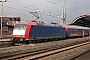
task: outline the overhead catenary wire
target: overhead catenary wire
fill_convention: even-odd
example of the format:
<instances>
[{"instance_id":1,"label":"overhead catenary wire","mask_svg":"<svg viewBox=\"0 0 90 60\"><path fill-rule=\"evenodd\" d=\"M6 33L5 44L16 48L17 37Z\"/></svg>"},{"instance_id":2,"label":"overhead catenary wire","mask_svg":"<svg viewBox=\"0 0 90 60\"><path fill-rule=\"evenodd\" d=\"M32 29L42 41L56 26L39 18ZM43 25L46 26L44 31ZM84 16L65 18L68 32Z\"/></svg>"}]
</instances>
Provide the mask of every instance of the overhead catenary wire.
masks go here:
<instances>
[{"instance_id":1,"label":"overhead catenary wire","mask_svg":"<svg viewBox=\"0 0 90 60\"><path fill-rule=\"evenodd\" d=\"M20 3L29 7L32 7L34 9L41 9L33 6L28 5L21 2L18 3ZM55 3L48 0L44 0L51 3L55 5L63 7L63 6ZM81 13L71 9L66 7L66 9L67 9L76 13L81 14ZM18 1L14 0L15 1L17 2ZM73 7L75 7L74 5ZM67 3L66 2L66 4L67 4Z\"/></svg>"},{"instance_id":2,"label":"overhead catenary wire","mask_svg":"<svg viewBox=\"0 0 90 60\"><path fill-rule=\"evenodd\" d=\"M20 5L26 8L28 7L29 8L35 10L39 9L39 8L32 6L25 4L21 2L19 2L19 0L18 1L18 2L15 0L13 1L9 0L9 2L17 4L17 6L21 6Z\"/></svg>"},{"instance_id":3,"label":"overhead catenary wire","mask_svg":"<svg viewBox=\"0 0 90 60\"><path fill-rule=\"evenodd\" d=\"M18 2L15 0L14 1L10 0L8 1L11 2L13 4L14 3L18 6L23 6L24 8L25 9L19 8L15 7L17 8L9 6L3 6L10 9L12 9L22 11L29 13L30 11L27 9L30 8L34 10L40 9L40 8L32 6L26 4L21 2L18 0L20 2ZM50 14L44 13L42 13L42 15L55 18L59 18L56 16L60 16L60 14L54 14L51 12L52 13L47 12ZM64 7L60 5L55 3L48 0L45 0L51 3L60 7ZM80 14L80 13L71 9L67 8L65 8L76 13ZM42 10L44 10L43 8ZM18 12L18 14L19 14L19 13Z\"/></svg>"},{"instance_id":4,"label":"overhead catenary wire","mask_svg":"<svg viewBox=\"0 0 90 60\"><path fill-rule=\"evenodd\" d=\"M30 12L28 10L20 9L21 8L16 8L8 6L3 6L4 7L17 10L23 11L27 11ZM3 5L0 5L1 6Z\"/></svg>"},{"instance_id":5,"label":"overhead catenary wire","mask_svg":"<svg viewBox=\"0 0 90 60\"><path fill-rule=\"evenodd\" d=\"M8 6L3 6L3 7L16 10L23 11L28 13L30 11L22 9L18 8L16 8ZM59 18L57 17L56 17L50 14L42 14L42 15L51 17L55 18ZM0 4L0 6L1 6L1 5ZM20 13L19 12L19 14L20 14Z\"/></svg>"},{"instance_id":6,"label":"overhead catenary wire","mask_svg":"<svg viewBox=\"0 0 90 60\"><path fill-rule=\"evenodd\" d=\"M9 10L7 8L12 9L17 11L18 10L19 11L27 12L28 13L30 11L25 9L25 6L24 9L21 8L17 8L17 5L19 7L22 6L23 4L20 4L20 3L19 4L13 1L8 0L9 4L11 3L16 6L16 7L13 7L12 5L11 6L6 6L5 5L3 7L6 7L4 8L5 9ZM29 18L29 17L26 17L26 15L28 16L29 14L28 15L25 13L25 14L18 13L16 11L17 15L20 15L20 14L23 15L23 17L25 17L25 18ZM15 11L12 11L12 12L15 12ZM8 13L10 14L11 12ZM0 5L1 7L2 5ZM5 13L5 12L4 12ZM5 15L5 14L4 15ZM26 15L25 15L26 14Z\"/></svg>"},{"instance_id":7,"label":"overhead catenary wire","mask_svg":"<svg viewBox=\"0 0 90 60\"><path fill-rule=\"evenodd\" d=\"M40 8L28 5L21 2L18 2L17 5L19 3L19 5L22 5L26 8L33 8L33 10L44 10L45 12L45 10ZM52 17L53 13L49 14L44 14L46 13L42 14L43 15ZM15 3L18 1L14 0L13 3ZM58 18L57 16L59 15L59 14L55 16ZM13 1L8 0L11 2ZM49 12L48 11L48 13L49 13ZM55 14L54 13L54 15L55 15ZM54 17L54 16L53 15L53 17Z\"/></svg>"},{"instance_id":8,"label":"overhead catenary wire","mask_svg":"<svg viewBox=\"0 0 90 60\"><path fill-rule=\"evenodd\" d=\"M44 0L52 4L56 5L60 7L64 7L61 5L60 5L48 0ZM67 9L76 13L81 14L81 13L71 9L66 7L66 9Z\"/></svg>"}]
</instances>

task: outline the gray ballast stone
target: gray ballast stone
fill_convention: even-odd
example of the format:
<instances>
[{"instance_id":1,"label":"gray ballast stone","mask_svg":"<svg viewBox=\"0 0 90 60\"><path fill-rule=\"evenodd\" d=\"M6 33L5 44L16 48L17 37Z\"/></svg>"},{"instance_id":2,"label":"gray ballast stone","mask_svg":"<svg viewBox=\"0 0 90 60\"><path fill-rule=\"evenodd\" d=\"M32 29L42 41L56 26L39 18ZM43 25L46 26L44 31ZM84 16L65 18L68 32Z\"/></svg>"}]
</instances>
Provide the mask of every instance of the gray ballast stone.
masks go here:
<instances>
[{"instance_id":1,"label":"gray ballast stone","mask_svg":"<svg viewBox=\"0 0 90 60\"><path fill-rule=\"evenodd\" d=\"M3 57L8 56L21 54L31 52L31 53L37 51L47 49L55 48L56 47L65 46L69 44L74 43L78 41L78 42L83 41L87 41L85 40L90 41L90 37L84 37L86 38L81 38L71 39L59 41L56 41L44 43L32 44L27 45L15 46L4 48L0 48L0 57Z\"/></svg>"}]
</instances>

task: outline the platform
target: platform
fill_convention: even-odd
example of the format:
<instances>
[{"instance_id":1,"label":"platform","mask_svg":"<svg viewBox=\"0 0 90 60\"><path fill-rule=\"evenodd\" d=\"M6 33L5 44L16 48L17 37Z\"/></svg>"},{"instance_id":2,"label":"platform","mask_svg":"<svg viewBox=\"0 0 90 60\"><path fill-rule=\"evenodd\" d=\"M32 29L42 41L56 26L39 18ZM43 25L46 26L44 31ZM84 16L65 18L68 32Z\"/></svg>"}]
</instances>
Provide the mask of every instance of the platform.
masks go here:
<instances>
[{"instance_id":1,"label":"platform","mask_svg":"<svg viewBox=\"0 0 90 60\"><path fill-rule=\"evenodd\" d=\"M0 42L4 41L2 42L7 41L12 41L9 39L0 39Z\"/></svg>"}]
</instances>

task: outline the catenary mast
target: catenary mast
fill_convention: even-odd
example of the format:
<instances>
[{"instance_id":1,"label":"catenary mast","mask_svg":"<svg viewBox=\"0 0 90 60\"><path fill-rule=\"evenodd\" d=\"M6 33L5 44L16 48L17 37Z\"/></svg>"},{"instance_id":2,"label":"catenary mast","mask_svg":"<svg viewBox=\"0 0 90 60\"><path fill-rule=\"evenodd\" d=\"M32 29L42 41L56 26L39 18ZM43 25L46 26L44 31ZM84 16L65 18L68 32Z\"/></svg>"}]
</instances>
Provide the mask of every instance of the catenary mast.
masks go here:
<instances>
[{"instance_id":1,"label":"catenary mast","mask_svg":"<svg viewBox=\"0 0 90 60\"><path fill-rule=\"evenodd\" d=\"M66 23L66 0L63 0L63 4L62 13L62 25L65 25Z\"/></svg>"}]
</instances>

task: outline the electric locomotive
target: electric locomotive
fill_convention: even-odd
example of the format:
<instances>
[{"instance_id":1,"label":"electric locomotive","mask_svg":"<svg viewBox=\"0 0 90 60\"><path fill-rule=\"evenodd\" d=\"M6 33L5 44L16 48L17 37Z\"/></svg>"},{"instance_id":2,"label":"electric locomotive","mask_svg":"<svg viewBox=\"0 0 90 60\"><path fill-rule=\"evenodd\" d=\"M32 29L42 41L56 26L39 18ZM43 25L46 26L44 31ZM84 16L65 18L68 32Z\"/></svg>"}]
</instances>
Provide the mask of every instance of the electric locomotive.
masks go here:
<instances>
[{"instance_id":1,"label":"electric locomotive","mask_svg":"<svg viewBox=\"0 0 90 60\"><path fill-rule=\"evenodd\" d=\"M63 29L62 26L58 26L60 27L56 26L44 25L44 24L33 22L17 22L14 27L12 36L13 40L11 40L15 43L31 43L33 40L33 42L38 41L47 40L59 38L63 37L67 37L64 35L66 35L64 27Z\"/></svg>"}]
</instances>

